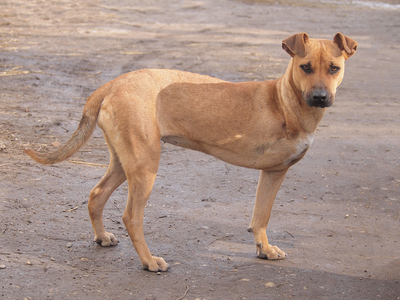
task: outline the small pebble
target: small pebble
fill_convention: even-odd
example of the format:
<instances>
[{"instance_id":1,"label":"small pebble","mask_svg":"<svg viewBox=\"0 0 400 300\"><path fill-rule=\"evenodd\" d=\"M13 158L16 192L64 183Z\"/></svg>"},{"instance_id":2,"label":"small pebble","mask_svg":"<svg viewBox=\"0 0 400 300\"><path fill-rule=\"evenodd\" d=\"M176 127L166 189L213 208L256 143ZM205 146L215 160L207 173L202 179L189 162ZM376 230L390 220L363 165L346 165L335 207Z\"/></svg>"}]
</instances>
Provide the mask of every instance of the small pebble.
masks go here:
<instances>
[{"instance_id":1,"label":"small pebble","mask_svg":"<svg viewBox=\"0 0 400 300\"><path fill-rule=\"evenodd\" d=\"M5 269L7 267L4 265L0 265L0 269Z\"/></svg>"},{"instance_id":2,"label":"small pebble","mask_svg":"<svg viewBox=\"0 0 400 300\"><path fill-rule=\"evenodd\" d=\"M264 285L267 287L276 287L276 286L273 282L269 282Z\"/></svg>"},{"instance_id":3,"label":"small pebble","mask_svg":"<svg viewBox=\"0 0 400 300\"><path fill-rule=\"evenodd\" d=\"M72 243L68 243L66 247L69 248L73 247L72 246Z\"/></svg>"}]
</instances>

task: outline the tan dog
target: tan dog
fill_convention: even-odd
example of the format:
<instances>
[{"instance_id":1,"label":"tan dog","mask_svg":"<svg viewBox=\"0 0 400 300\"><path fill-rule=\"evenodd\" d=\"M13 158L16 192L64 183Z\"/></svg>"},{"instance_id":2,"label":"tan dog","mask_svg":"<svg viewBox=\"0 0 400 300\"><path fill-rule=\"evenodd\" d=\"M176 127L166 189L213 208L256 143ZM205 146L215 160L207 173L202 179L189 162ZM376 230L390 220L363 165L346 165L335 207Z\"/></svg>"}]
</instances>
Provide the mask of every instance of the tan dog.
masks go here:
<instances>
[{"instance_id":1,"label":"tan dog","mask_svg":"<svg viewBox=\"0 0 400 300\"><path fill-rule=\"evenodd\" d=\"M231 83L207 76L172 70L141 70L123 75L99 88L88 99L78 128L69 141L54 153L42 154L30 149L24 149L35 161L44 164L51 164L65 160L72 155L88 140L97 124L102 129L110 151L110 165L105 175L90 193L88 207L95 235L95 241L103 246L117 245L114 235L105 231L102 220L103 209L108 198L117 187L127 180L129 188L127 204L122 218L144 268L153 271L166 271L169 265L160 257L152 256L145 242L143 231L144 210L155 180L161 151L160 140L179 146L201 151L234 165L261 170L252 220L248 230L254 234L258 258L282 259L286 254L277 247L269 245L266 230L275 197L288 169L303 157L311 145L315 132L327 106L331 106L334 100L336 89L341 82L344 74L344 62L357 50L357 42L337 32L333 41L309 39L307 33L300 33L283 40L282 47L292 58L284 75L278 80L258 82Z\"/></svg>"}]
</instances>

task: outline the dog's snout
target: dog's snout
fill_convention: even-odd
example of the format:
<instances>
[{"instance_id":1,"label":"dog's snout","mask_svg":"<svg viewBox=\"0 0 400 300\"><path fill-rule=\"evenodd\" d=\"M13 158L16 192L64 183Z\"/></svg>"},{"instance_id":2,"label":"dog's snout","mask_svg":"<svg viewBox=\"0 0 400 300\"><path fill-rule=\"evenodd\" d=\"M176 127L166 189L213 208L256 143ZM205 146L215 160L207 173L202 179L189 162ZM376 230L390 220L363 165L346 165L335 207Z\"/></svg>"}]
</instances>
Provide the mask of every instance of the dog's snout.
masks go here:
<instances>
[{"instance_id":1,"label":"dog's snout","mask_svg":"<svg viewBox=\"0 0 400 300\"><path fill-rule=\"evenodd\" d=\"M321 107L319 108L329 107L332 105L334 96L327 90L325 89L314 89L314 90L306 94L306 101L309 106L314 107Z\"/></svg>"},{"instance_id":2,"label":"dog's snout","mask_svg":"<svg viewBox=\"0 0 400 300\"><path fill-rule=\"evenodd\" d=\"M325 102L327 100L328 94L326 90L315 90L312 94L312 98L315 103L320 102Z\"/></svg>"}]
</instances>

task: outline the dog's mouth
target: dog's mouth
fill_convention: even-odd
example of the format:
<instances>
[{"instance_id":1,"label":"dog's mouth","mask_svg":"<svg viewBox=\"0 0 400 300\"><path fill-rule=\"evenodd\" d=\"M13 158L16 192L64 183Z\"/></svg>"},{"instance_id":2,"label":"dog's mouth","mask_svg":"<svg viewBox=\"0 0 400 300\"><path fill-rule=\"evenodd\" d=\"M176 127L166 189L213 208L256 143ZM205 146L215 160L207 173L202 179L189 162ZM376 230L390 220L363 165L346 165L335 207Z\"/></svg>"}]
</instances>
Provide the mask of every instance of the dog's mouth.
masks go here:
<instances>
[{"instance_id":1,"label":"dog's mouth","mask_svg":"<svg viewBox=\"0 0 400 300\"><path fill-rule=\"evenodd\" d=\"M332 105L334 101L334 95L330 92L324 89L316 89L307 93L303 93L303 96L308 106L313 107L325 108L328 107L332 106Z\"/></svg>"}]
</instances>

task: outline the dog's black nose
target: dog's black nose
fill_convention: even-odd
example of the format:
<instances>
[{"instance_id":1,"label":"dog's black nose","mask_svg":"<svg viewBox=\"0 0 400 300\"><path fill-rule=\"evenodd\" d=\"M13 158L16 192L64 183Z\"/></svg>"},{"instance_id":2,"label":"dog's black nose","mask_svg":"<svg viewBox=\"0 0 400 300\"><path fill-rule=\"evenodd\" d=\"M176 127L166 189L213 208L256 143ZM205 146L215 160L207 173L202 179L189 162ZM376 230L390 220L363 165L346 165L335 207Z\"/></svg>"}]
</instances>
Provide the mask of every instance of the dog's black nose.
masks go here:
<instances>
[{"instance_id":1,"label":"dog's black nose","mask_svg":"<svg viewBox=\"0 0 400 300\"><path fill-rule=\"evenodd\" d=\"M307 95L307 104L312 107L318 107L322 108L331 106L333 102L333 96L325 89L315 89Z\"/></svg>"},{"instance_id":2,"label":"dog's black nose","mask_svg":"<svg viewBox=\"0 0 400 300\"><path fill-rule=\"evenodd\" d=\"M315 104L320 103L322 104L323 103L327 100L328 94L326 90L325 90L319 89L321 90L314 90L312 94L312 99Z\"/></svg>"}]
</instances>

